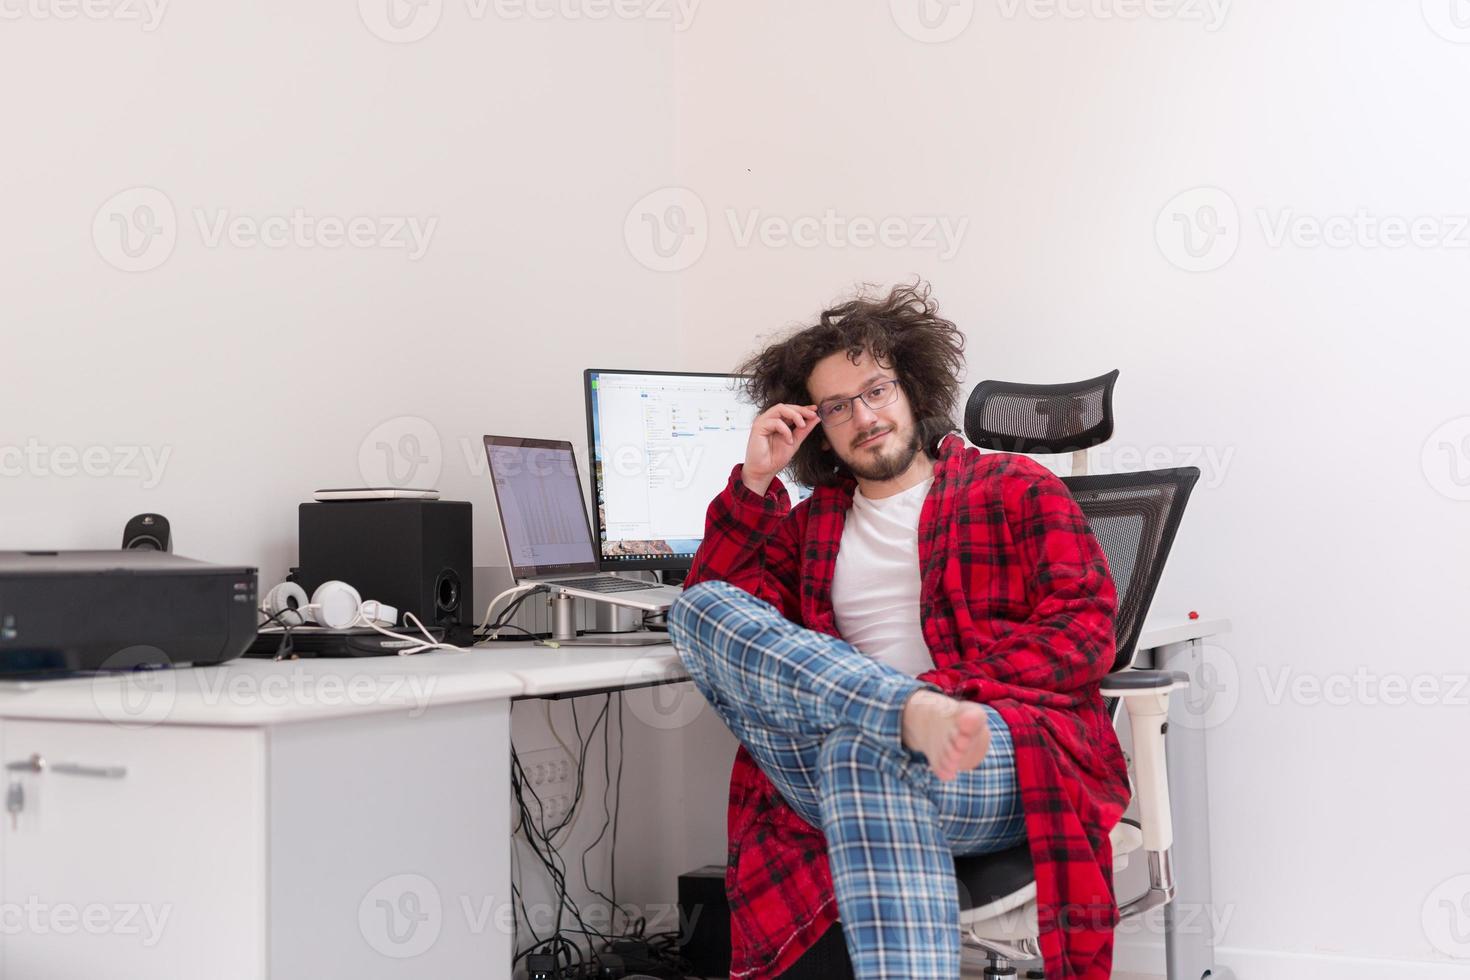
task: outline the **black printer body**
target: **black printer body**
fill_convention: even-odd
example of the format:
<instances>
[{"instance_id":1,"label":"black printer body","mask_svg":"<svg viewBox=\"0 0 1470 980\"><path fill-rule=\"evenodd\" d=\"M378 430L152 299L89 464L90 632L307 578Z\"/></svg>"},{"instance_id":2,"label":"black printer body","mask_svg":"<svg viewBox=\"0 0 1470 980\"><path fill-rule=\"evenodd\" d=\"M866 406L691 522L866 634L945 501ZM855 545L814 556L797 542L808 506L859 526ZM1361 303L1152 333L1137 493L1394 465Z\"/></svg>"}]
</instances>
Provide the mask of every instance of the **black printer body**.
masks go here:
<instances>
[{"instance_id":1,"label":"black printer body","mask_svg":"<svg viewBox=\"0 0 1470 980\"><path fill-rule=\"evenodd\" d=\"M258 619L257 570L249 567L218 566L157 551L0 551L0 676L31 676L159 665L209 665L239 657L255 637Z\"/></svg>"}]
</instances>

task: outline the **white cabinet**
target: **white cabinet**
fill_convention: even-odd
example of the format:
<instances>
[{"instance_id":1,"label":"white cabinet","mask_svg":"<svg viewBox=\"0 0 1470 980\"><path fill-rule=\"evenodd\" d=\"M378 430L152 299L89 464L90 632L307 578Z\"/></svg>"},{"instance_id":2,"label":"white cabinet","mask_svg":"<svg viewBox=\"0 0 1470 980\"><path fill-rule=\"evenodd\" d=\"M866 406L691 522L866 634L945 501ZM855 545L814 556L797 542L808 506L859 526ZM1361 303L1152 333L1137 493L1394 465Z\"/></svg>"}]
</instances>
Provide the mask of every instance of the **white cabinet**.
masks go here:
<instances>
[{"instance_id":1,"label":"white cabinet","mask_svg":"<svg viewBox=\"0 0 1470 980\"><path fill-rule=\"evenodd\" d=\"M104 723L7 720L0 724L0 760L17 763L38 754L47 763L120 768L120 774L72 774L51 769L4 772L6 788L18 783L24 796L18 815L6 814L0 836L0 938L5 978L198 978L201 964L210 964L209 975L220 980L263 977L265 962L265 734L262 730L164 726L130 730Z\"/></svg>"},{"instance_id":2,"label":"white cabinet","mask_svg":"<svg viewBox=\"0 0 1470 980\"><path fill-rule=\"evenodd\" d=\"M232 978L478 978L509 973L513 939L503 925L510 895L508 786L509 700L440 704L420 713L379 711L260 726L169 724L131 728L96 721L5 719L0 722L0 762L23 762L38 754L48 764L39 772L5 771L4 783L19 782L25 799L16 820L0 813L0 979L9 980ZM57 763L122 769L114 773L74 774L51 768Z\"/></svg>"}]
</instances>

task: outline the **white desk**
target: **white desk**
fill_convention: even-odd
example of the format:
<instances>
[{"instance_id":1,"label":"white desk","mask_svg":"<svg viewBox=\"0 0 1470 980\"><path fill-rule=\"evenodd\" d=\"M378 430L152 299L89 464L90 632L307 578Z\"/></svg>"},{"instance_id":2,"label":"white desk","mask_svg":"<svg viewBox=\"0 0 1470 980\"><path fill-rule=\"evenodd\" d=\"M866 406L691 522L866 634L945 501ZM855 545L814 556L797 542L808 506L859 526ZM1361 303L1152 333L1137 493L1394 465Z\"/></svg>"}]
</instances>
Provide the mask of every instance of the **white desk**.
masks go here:
<instances>
[{"instance_id":1,"label":"white desk","mask_svg":"<svg viewBox=\"0 0 1470 980\"><path fill-rule=\"evenodd\" d=\"M1212 926L1217 921L1212 894L1206 730L1190 710L1191 699L1212 695L1213 678L1206 673L1203 644L1211 637L1231 631L1229 619L1149 619L1138 644L1138 667L1179 670L1191 676L1191 690L1178 692L1170 700L1166 746L1174 836L1172 852L1176 889L1174 901L1164 909L1165 960L1168 980L1230 980L1234 973L1215 962Z\"/></svg>"},{"instance_id":2,"label":"white desk","mask_svg":"<svg viewBox=\"0 0 1470 980\"><path fill-rule=\"evenodd\" d=\"M125 773L6 772L27 797L15 823L0 821L0 907L26 925L0 930L0 978L195 977L205 968L212 979L486 977L489 965L511 961L509 756L511 699L619 690L687 679L672 647L552 649L510 642L462 654L438 652L413 657L277 662L241 659L219 667L0 686L0 760L12 764L39 754L48 762L123 768ZM1151 623L1140 649L1188 650L1199 638L1229 629L1224 620ZM1186 840L1189 809L1176 802L1178 837ZM1194 872L1179 862L1181 895Z\"/></svg>"}]
</instances>

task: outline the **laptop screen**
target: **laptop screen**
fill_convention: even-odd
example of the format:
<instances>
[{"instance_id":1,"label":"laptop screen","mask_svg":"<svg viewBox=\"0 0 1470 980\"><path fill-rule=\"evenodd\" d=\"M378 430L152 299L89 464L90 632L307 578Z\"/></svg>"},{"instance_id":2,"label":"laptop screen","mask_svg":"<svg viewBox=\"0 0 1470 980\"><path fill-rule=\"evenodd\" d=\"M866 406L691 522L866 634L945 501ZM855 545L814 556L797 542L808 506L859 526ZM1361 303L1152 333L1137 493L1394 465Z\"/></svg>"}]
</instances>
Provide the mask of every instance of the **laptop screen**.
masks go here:
<instances>
[{"instance_id":1,"label":"laptop screen","mask_svg":"<svg viewBox=\"0 0 1470 980\"><path fill-rule=\"evenodd\" d=\"M510 437L484 436L484 444L513 575L518 578L551 574L596 572L597 563L571 442Z\"/></svg>"}]
</instances>

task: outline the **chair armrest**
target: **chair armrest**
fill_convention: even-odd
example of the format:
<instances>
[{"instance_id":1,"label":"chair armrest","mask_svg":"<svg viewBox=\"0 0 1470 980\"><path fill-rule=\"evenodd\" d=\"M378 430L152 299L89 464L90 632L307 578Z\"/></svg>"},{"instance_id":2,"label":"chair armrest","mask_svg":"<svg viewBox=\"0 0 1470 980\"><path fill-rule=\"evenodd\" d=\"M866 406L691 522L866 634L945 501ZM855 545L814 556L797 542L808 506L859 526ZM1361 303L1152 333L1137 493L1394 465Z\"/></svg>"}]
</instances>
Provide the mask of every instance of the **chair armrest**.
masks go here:
<instances>
[{"instance_id":1,"label":"chair armrest","mask_svg":"<svg viewBox=\"0 0 1470 980\"><path fill-rule=\"evenodd\" d=\"M1189 687L1188 674L1176 671L1133 670L1129 669L1110 675L1102 681L1102 692L1105 696L1122 698L1127 706L1132 736L1138 806L1145 851L1166 853L1173 844L1172 821L1165 750L1165 738L1170 691Z\"/></svg>"},{"instance_id":2,"label":"chair armrest","mask_svg":"<svg viewBox=\"0 0 1470 980\"><path fill-rule=\"evenodd\" d=\"M1186 673L1179 671L1126 669L1106 676L1101 683L1101 693L1107 697L1127 697L1153 693L1170 691L1189 687L1189 678Z\"/></svg>"}]
</instances>

